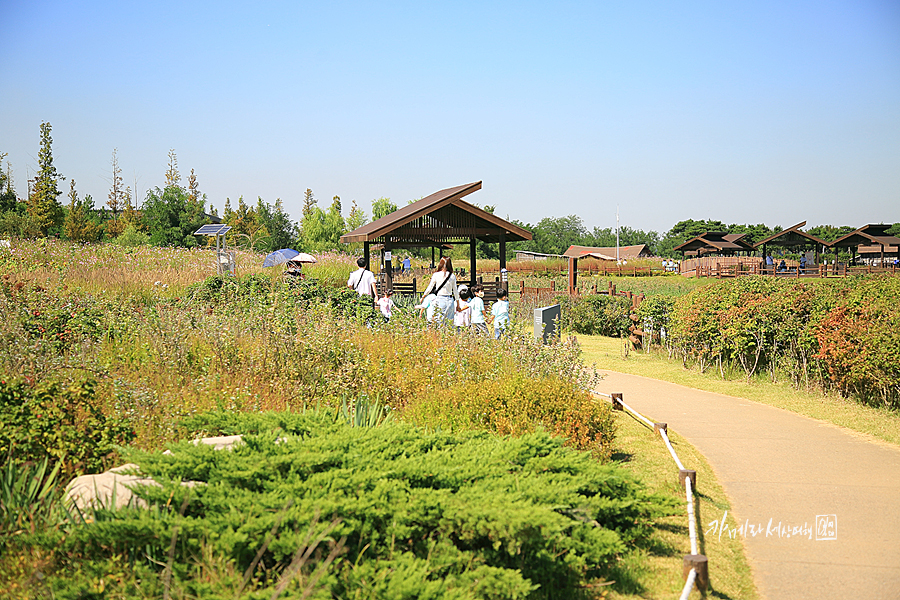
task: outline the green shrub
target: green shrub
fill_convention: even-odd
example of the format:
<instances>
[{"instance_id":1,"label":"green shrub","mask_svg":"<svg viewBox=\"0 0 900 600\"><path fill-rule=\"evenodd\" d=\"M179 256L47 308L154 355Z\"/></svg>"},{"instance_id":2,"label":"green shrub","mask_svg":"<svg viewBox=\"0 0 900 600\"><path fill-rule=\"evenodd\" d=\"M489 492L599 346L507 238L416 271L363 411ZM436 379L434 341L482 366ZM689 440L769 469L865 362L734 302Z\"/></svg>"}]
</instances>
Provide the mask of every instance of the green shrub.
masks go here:
<instances>
[{"instance_id":1,"label":"green shrub","mask_svg":"<svg viewBox=\"0 0 900 600\"><path fill-rule=\"evenodd\" d=\"M675 298L671 296L651 296L644 299L638 308L637 314L642 320L644 332L651 334L652 339L659 339L664 331L668 331L670 323L670 316L675 304Z\"/></svg>"},{"instance_id":2,"label":"green shrub","mask_svg":"<svg viewBox=\"0 0 900 600\"><path fill-rule=\"evenodd\" d=\"M702 370L715 364L724 377L725 368L732 365L742 370L747 378L767 368L774 378L777 372L787 373L795 385L814 379L824 386L832 386L863 401L900 407L900 310L896 301L900 294L900 278L885 275L849 278L839 281L808 281L759 277L747 277L723 281L700 288L676 300L669 315L669 346L686 361L698 362Z\"/></svg>"},{"instance_id":3,"label":"green shrub","mask_svg":"<svg viewBox=\"0 0 900 600\"><path fill-rule=\"evenodd\" d=\"M882 277L864 280L842 295L836 306L823 315L816 325L816 339L819 348L814 358L821 361L833 384L846 395L866 399L873 404L885 404L900 408L900 310L896 301L900 294L900 280L896 277Z\"/></svg>"},{"instance_id":4,"label":"green shrub","mask_svg":"<svg viewBox=\"0 0 900 600\"><path fill-rule=\"evenodd\" d=\"M65 389L55 382L39 383L33 386L22 382L0 381L0 445L0 455L5 461L16 462L49 458L65 460L65 473L70 474L76 472L100 472L106 467L108 459L115 453L118 446L128 443L134 436L133 430L125 420L106 416L97 406L94 400L94 383L89 381L73 384Z\"/></svg>"},{"instance_id":5,"label":"green shrub","mask_svg":"<svg viewBox=\"0 0 900 600\"><path fill-rule=\"evenodd\" d=\"M427 593L430 598L583 598L586 585L611 578L620 558L646 545L654 518L673 513L678 508L644 492L622 469L601 465L588 454L564 447L562 440L541 432L511 439L483 433L426 432L400 423L372 428L353 428L321 413L299 416L263 415L280 428L244 437L244 443L227 452L181 442L170 455L135 453L129 457L163 486L138 490L155 508L148 510L97 511L96 522L74 529L61 548L73 566L86 559L114 561L126 556L152 557L162 565L168 552L174 552L174 585L188 595L214 591L191 574L198 557L215 555L241 573L249 569L254 576L247 593L273 589L311 533L325 536L319 553L312 552L302 571L307 575L324 564L328 549L342 547L322 577L317 597L413 598ZM222 422L213 414L192 423L204 432L217 429ZM247 416L248 429L260 429L261 418ZM232 598L241 592L232 580L227 587ZM180 484L184 479L202 483L187 489Z\"/></svg>"},{"instance_id":6,"label":"green shrub","mask_svg":"<svg viewBox=\"0 0 900 600\"><path fill-rule=\"evenodd\" d=\"M627 316L631 307L631 301L622 296L593 295L571 296L562 296L557 299L561 305L561 327L565 330L580 334L618 337L626 333L631 323Z\"/></svg>"},{"instance_id":7,"label":"green shrub","mask_svg":"<svg viewBox=\"0 0 900 600\"><path fill-rule=\"evenodd\" d=\"M137 230L134 225L128 225L123 232L112 241L113 244L128 248L133 248L139 246L149 245L150 241L150 236Z\"/></svg>"}]
</instances>

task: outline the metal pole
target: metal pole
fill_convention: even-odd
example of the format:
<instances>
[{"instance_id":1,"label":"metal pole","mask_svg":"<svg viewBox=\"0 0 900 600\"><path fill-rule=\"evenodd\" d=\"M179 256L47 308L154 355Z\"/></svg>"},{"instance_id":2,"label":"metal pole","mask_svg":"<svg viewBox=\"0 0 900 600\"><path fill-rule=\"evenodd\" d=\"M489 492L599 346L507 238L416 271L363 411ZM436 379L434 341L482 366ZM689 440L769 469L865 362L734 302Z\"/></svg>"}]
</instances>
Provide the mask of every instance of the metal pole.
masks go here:
<instances>
[{"instance_id":1,"label":"metal pole","mask_svg":"<svg viewBox=\"0 0 900 600\"><path fill-rule=\"evenodd\" d=\"M473 236L470 240L470 286L474 287L476 283L476 268L477 264L476 255L476 238Z\"/></svg>"}]
</instances>

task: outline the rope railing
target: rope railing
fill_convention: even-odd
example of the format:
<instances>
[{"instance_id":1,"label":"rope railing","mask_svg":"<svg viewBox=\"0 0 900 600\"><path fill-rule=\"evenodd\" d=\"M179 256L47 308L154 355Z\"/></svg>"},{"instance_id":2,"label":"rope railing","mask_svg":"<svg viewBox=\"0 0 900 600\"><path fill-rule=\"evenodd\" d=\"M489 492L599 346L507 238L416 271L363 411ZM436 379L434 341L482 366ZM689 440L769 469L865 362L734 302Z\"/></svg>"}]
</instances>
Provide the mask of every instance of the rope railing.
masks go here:
<instances>
[{"instance_id":1,"label":"rope railing","mask_svg":"<svg viewBox=\"0 0 900 600\"><path fill-rule=\"evenodd\" d=\"M678 600L688 600L691 591L692 591L696 578L697 573L695 569L691 568L681 594Z\"/></svg>"},{"instance_id":2,"label":"rope railing","mask_svg":"<svg viewBox=\"0 0 900 600\"><path fill-rule=\"evenodd\" d=\"M696 471L685 469L667 435L667 423L654 423L635 410L623 401L621 393L607 394L593 390L589 390L593 395L609 399L616 410L626 410L636 418L649 426L659 433L679 470L679 478L685 489L685 493L691 554L683 556L685 584L680 597L681 600L687 600L695 584L700 590L705 590L708 586L708 569L706 556L699 554L693 491L696 486Z\"/></svg>"}]
</instances>

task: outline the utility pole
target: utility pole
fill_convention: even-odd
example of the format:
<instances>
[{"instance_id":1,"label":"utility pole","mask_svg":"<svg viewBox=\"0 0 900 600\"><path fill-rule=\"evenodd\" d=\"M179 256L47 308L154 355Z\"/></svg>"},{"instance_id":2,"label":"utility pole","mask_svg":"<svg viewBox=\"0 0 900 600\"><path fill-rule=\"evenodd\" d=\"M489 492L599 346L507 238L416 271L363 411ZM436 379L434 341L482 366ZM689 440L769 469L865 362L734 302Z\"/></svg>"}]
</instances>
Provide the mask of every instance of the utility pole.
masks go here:
<instances>
[{"instance_id":1,"label":"utility pole","mask_svg":"<svg viewBox=\"0 0 900 600\"><path fill-rule=\"evenodd\" d=\"M616 259L617 265L620 264L619 239L619 207L617 203L616 218Z\"/></svg>"}]
</instances>

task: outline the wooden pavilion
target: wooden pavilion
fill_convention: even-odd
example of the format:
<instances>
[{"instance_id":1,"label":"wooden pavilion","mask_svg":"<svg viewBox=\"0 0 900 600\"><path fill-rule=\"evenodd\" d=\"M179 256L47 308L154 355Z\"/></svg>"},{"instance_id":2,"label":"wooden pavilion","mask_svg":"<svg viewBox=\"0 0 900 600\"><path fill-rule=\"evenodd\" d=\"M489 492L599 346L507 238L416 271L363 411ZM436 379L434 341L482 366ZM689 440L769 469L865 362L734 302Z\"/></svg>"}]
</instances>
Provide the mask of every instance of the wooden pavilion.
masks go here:
<instances>
[{"instance_id":1,"label":"wooden pavilion","mask_svg":"<svg viewBox=\"0 0 900 600\"><path fill-rule=\"evenodd\" d=\"M861 255L865 254L871 257L880 252L880 266L884 266L885 255L896 255L900 246L900 238L885 233L893 224L869 224L839 238L828 245L835 250L835 264L837 260L837 253L839 248L848 248L851 253L851 263L854 253L858 250Z\"/></svg>"},{"instance_id":2,"label":"wooden pavilion","mask_svg":"<svg viewBox=\"0 0 900 600\"><path fill-rule=\"evenodd\" d=\"M829 246L828 242L807 233L800 229L806 225L806 220L791 227L774 234L756 243L753 248L762 248L763 261L767 255L767 249L769 245L792 249L803 247L813 246L815 251L817 265L820 261L820 254L825 248Z\"/></svg>"},{"instance_id":3,"label":"wooden pavilion","mask_svg":"<svg viewBox=\"0 0 900 600\"><path fill-rule=\"evenodd\" d=\"M753 245L742 240L747 234L729 234L725 232L706 232L675 247L674 250L682 252L686 256L702 256L712 254L717 254L727 256L742 251L750 253L754 250Z\"/></svg>"},{"instance_id":4,"label":"wooden pavilion","mask_svg":"<svg viewBox=\"0 0 900 600\"><path fill-rule=\"evenodd\" d=\"M344 235L339 239L343 243L363 242L365 262L369 266L371 244L380 244L385 254L385 286L393 290L392 271L390 254L394 249L427 247L443 249L449 244L468 243L470 248L470 283L475 286L477 269L476 252L476 240L499 244L500 266L502 271L506 266L506 242L532 240L532 233L462 200L466 196L481 189L483 182L479 181L438 191Z\"/></svg>"}]
</instances>

